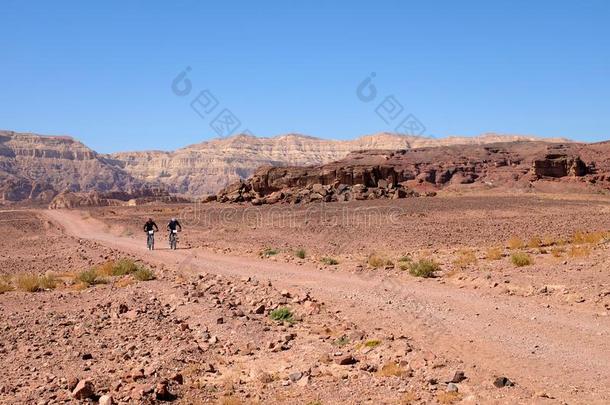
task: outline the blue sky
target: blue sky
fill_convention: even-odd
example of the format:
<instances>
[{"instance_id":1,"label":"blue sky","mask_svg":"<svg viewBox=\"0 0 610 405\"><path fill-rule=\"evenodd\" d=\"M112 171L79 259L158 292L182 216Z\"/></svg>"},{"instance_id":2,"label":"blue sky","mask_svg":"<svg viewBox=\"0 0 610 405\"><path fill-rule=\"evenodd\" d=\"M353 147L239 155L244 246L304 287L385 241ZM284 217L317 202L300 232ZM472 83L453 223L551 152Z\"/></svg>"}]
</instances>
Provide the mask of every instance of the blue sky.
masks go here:
<instances>
[{"instance_id":1,"label":"blue sky","mask_svg":"<svg viewBox=\"0 0 610 405\"><path fill-rule=\"evenodd\" d=\"M44 2L3 0L0 4L0 55L0 129L72 135L100 152L147 149L172 149L228 133L237 124L236 132L247 130L261 137L296 132L327 138L343 139L380 131L393 131L404 116L416 116L428 136L473 135L488 131L563 137L592 141L610 139L610 2L606 1L294 1L241 2L165 1ZM376 97L367 103L356 95L359 84L372 73ZM188 66L189 93L180 97L172 91L172 81ZM235 119L218 127L229 110ZM210 124L219 115L215 129ZM201 116L191 106L193 100ZM185 89L183 80L177 88Z\"/></svg>"}]
</instances>

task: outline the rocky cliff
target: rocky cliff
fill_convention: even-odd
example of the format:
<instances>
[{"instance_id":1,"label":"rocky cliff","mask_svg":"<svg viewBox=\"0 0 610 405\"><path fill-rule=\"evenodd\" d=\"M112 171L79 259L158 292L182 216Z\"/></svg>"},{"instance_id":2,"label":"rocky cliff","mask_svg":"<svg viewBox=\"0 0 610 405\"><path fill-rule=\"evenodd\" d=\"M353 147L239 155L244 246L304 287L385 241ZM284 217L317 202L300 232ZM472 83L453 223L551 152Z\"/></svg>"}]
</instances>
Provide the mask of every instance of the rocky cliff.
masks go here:
<instances>
[{"instance_id":1,"label":"rocky cliff","mask_svg":"<svg viewBox=\"0 0 610 405\"><path fill-rule=\"evenodd\" d=\"M171 152L152 151L144 152L129 152L112 154L108 157L115 165L142 181L159 181L167 187L170 192L192 196L214 193L232 182L249 177L259 167L264 165L277 166L301 166L320 165L345 158L350 152L361 150L393 150L461 144L476 145L499 142L534 140L539 138L523 136L488 134L476 137L461 137L431 138L384 133L380 133L351 140L341 141L326 140L297 134L291 134L269 138L262 138L245 135L240 135L223 139L217 139L193 145ZM547 139L548 142L566 142L561 139Z\"/></svg>"},{"instance_id":2,"label":"rocky cliff","mask_svg":"<svg viewBox=\"0 0 610 405\"><path fill-rule=\"evenodd\" d=\"M443 146L397 150L370 150L353 152L343 159L328 164L308 167L261 167L247 180L234 183L222 190L213 198L221 202L235 202L250 201L254 204L285 202L346 201L354 199L401 198L423 194L429 195L437 190L447 187L460 188L464 185L476 183L487 186L512 188L517 187L527 188L541 180L553 181L590 186L597 190L610 190L610 143L587 144L567 143L551 143L535 141L520 141L516 142Z\"/></svg>"},{"instance_id":3,"label":"rocky cliff","mask_svg":"<svg viewBox=\"0 0 610 405\"><path fill-rule=\"evenodd\" d=\"M17 133L10 131L0 131L0 202L7 202L27 200L50 201L54 196L63 191L80 192L96 191L105 192L124 192L136 195L150 192L151 185L135 178L114 165L109 164L106 159L76 140L69 137L51 136Z\"/></svg>"}]
</instances>

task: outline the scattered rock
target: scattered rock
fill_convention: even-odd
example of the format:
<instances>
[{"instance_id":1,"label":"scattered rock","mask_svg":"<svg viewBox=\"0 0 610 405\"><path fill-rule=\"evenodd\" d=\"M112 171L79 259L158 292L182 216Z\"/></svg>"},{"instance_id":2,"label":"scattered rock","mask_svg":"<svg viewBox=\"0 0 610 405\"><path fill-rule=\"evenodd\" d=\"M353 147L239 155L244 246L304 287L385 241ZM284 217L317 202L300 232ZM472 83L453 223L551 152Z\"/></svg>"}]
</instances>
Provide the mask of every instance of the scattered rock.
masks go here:
<instances>
[{"instance_id":1,"label":"scattered rock","mask_svg":"<svg viewBox=\"0 0 610 405\"><path fill-rule=\"evenodd\" d=\"M495 387L500 388L505 387L509 387L514 386L514 383L509 379L506 377L502 376L496 378L493 383Z\"/></svg>"},{"instance_id":2,"label":"scattered rock","mask_svg":"<svg viewBox=\"0 0 610 405\"><path fill-rule=\"evenodd\" d=\"M78 382L78 383L72 392L72 397L76 399L85 399L90 398L94 396L94 387L93 383L89 380L85 379Z\"/></svg>"}]
</instances>

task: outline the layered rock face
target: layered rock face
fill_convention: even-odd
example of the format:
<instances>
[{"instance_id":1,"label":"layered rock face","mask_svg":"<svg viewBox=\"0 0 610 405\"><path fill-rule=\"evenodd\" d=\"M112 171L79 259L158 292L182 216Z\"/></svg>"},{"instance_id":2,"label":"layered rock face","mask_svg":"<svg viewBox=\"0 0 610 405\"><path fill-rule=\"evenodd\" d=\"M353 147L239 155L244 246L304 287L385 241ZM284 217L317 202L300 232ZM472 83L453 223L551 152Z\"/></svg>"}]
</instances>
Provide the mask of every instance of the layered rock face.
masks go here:
<instances>
[{"instance_id":1,"label":"layered rock face","mask_svg":"<svg viewBox=\"0 0 610 405\"><path fill-rule=\"evenodd\" d=\"M255 204L283 202L346 201L353 199L399 198L419 195L422 190L438 189L476 183L491 186L518 187L525 186L542 179L562 181L576 181L610 189L610 143L590 144L531 142L496 143L484 145L460 145L392 151L359 151L351 153L344 159L329 164L307 167L260 167L249 180L235 183L222 190L213 198L221 202L251 201Z\"/></svg>"},{"instance_id":2,"label":"layered rock face","mask_svg":"<svg viewBox=\"0 0 610 405\"><path fill-rule=\"evenodd\" d=\"M7 202L29 200L50 201L54 196L63 191L82 192L94 191L107 192L114 191L132 193L136 195L152 186L134 178L114 165L108 164L106 159L76 140L69 137L49 136L41 136L33 134L22 134L9 131L0 131L0 202Z\"/></svg>"},{"instance_id":3,"label":"layered rock face","mask_svg":"<svg viewBox=\"0 0 610 405\"><path fill-rule=\"evenodd\" d=\"M232 182L251 176L257 168L264 165L279 166L304 166L319 165L345 158L351 152L361 150L393 150L461 144L478 145L502 141L507 142L538 139L531 137L488 134L477 137L464 137L430 138L383 133L361 137L354 140L340 141L326 140L295 134L291 134L270 138L262 138L245 135L240 135L224 139L217 139L190 146L171 152L162 152L158 151L117 153L109 156L113 163L133 176L144 181L158 181L166 186L170 192L192 196L199 196L216 192ZM547 139L559 143L561 139Z\"/></svg>"}]
</instances>

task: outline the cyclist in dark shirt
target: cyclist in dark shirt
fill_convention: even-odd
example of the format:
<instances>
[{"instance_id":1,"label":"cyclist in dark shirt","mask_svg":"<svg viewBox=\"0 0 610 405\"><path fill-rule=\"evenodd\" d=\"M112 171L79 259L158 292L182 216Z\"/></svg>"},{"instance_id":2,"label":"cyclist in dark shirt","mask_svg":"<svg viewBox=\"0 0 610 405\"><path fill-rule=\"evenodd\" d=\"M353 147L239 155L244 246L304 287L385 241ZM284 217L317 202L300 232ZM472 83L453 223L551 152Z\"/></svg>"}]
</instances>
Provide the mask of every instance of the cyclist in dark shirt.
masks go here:
<instances>
[{"instance_id":1,"label":"cyclist in dark shirt","mask_svg":"<svg viewBox=\"0 0 610 405\"><path fill-rule=\"evenodd\" d=\"M179 231L182 231L182 229L181 225L177 219L176 218L172 218L167 225L167 230L171 232L172 231L177 229L175 228L179 228Z\"/></svg>"},{"instance_id":2,"label":"cyclist in dark shirt","mask_svg":"<svg viewBox=\"0 0 610 405\"><path fill-rule=\"evenodd\" d=\"M147 222L145 223L143 228L145 232L147 232L153 230L156 232L160 231L157 225L152 219L153 218L148 218Z\"/></svg>"}]
</instances>

